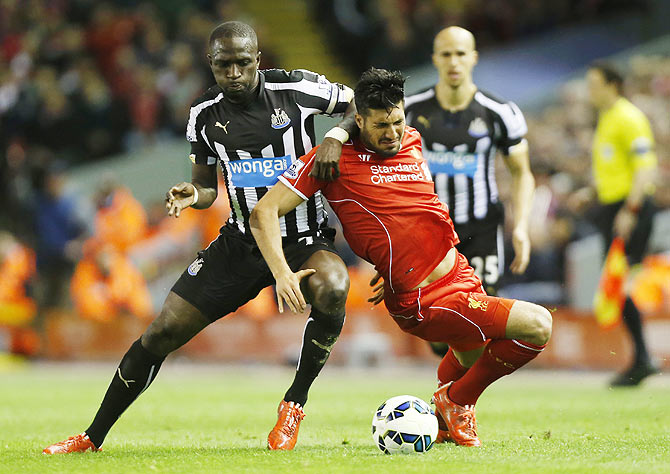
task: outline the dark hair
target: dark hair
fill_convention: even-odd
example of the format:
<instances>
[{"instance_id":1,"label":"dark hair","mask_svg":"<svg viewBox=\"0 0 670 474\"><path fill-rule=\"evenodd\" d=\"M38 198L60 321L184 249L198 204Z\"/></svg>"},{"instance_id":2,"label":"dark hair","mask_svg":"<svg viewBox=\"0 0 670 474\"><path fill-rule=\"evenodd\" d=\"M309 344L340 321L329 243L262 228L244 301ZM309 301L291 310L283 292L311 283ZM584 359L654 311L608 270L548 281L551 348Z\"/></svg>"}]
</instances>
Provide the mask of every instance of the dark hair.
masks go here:
<instances>
[{"instance_id":1,"label":"dark hair","mask_svg":"<svg viewBox=\"0 0 670 474\"><path fill-rule=\"evenodd\" d=\"M369 109L384 109L389 112L401 102L404 98L404 85L405 79L399 71L391 71L371 67L363 73L355 89L355 102L358 114L367 113Z\"/></svg>"},{"instance_id":2,"label":"dark hair","mask_svg":"<svg viewBox=\"0 0 670 474\"><path fill-rule=\"evenodd\" d=\"M597 70L602 74L604 79L607 84L614 84L617 90L618 94L622 95L623 89L624 77L614 64L606 61L599 60L594 62L590 65L589 69Z\"/></svg>"},{"instance_id":3,"label":"dark hair","mask_svg":"<svg viewBox=\"0 0 670 474\"><path fill-rule=\"evenodd\" d=\"M224 37L230 38L237 37L250 39L255 47L258 48L257 40L257 36L255 31L252 27L245 23L237 21L229 21L219 25L210 33L209 42L210 47L216 39Z\"/></svg>"}]
</instances>

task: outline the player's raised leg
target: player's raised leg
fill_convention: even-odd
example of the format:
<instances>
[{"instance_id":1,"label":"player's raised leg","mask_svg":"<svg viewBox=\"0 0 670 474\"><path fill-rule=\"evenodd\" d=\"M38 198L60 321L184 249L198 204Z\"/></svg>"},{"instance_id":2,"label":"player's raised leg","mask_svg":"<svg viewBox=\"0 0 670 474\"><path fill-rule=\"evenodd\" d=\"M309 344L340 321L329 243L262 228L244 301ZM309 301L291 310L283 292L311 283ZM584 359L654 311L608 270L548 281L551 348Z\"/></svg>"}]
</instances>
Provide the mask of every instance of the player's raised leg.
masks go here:
<instances>
[{"instance_id":1,"label":"player's raised leg","mask_svg":"<svg viewBox=\"0 0 670 474\"><path fill-rule=\"evenodd\" d=\"M170 292L160 314L150 325L140 338L134 342L122 359L115 373L93 421L85 432L49 446L43 450L43 454L62 454L75 452L96 451L101 447L108 432L121 415L154 380L166 356L187 342L211 322L202 313L175 293Z\"/></svg>"},{"instance_id":2,"label":"player's raised leg","mask_svg":"<svg viewBox=\"0 0 670 474\"><path fill-rule=\"evenodd\" d=\"M542 352L551 335L551 315L547 309L529 302L513 301L505 327L505 338L492 339L485 347L484 351L472 366L460 379L442 386L434 394L435 404L447 424L450 436L457 444L465 446L480 446L481 442L478 437L476 430L475 405L480 395L487 387L500 378L513 372L529 362Z\"/></svg>"},{"instance_id":3,"label":"player's raised leg","mask_svg":"<svg viewBox=\"0 0 670 474\"><path fill-rule=\"evenodd\" d=\"M292 450L297 441L299 426L304 416L303 408L307 400L309 389L329 357L331 349L339 337L345 317L345 304L349 286L349 279L345 264L335 253L323 249L313 254L301 267L303 269L310 268L318 270L302 282L302 290L306 299L312 306L311 312L304 330L302 346L295 377L279 406L277 423L268 436L268 449Z\"/></svg>"}]
</instances>

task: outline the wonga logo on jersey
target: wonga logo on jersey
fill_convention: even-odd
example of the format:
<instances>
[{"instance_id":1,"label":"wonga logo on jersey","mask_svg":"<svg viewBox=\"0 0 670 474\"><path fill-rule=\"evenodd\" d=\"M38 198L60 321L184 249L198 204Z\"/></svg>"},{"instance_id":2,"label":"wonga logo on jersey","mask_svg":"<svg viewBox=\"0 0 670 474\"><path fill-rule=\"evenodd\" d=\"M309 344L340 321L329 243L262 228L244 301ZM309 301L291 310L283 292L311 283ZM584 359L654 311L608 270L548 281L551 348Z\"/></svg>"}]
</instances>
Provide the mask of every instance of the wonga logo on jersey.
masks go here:
<instances>
[{"instance_id":1,"label":"wonga logo on jersey","mask_svg":"<svg viewBox=\"0 0 670 474\"><path fill-rule=\"evenodd\" d=\"M281 157L271 157L263 158L243 159L225 162L230 174L230 179L234 187L259 187L272 186L277 182L278 178L288 167L290 159L289 155Z\"/></svg>"},{"instance_id":2,"label":"wonga logo on jersey","mask_svg":"<svg viewBox=\"0 0 670 474\"><path fill-rule=\"evenodd\" d=\"M433 174L442 173L452 176L458 174L463 174L473 178L477 169L478 159L480 154L476 153L465 153L449 151L435 151L423 150L424 157L429 164L429 168Z\"/></svg>"}]
</instances>

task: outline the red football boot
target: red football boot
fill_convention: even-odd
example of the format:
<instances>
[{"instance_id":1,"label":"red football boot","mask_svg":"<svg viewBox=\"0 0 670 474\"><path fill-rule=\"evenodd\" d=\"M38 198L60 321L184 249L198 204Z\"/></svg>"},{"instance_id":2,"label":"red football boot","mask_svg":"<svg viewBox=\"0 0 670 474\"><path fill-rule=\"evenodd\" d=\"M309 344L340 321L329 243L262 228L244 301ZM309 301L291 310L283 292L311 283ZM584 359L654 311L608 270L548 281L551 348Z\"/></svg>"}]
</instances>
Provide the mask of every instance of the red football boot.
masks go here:
<instances>
[{"instance_id":1,"label":"red football boot","mask_svg":"<svg viewBox=\"0 0 670 474\"><path fill-rule=\"evenodd\" d=\"M293 402L287 402L283 400L279 403L278 412L278 420L268 437L268 449L273 450L292 450L297 442L299 427L300 423L305 415L300 404Z\"/></svg>"},{"instance_id":2,"label":"red football boot","mask_svg":"<svg viewBox=\"0 0 670 474\"><path fill-rule=\"evenodd\" d=\"M461 406L450 400L447 394L448 387L452 384L449 383L439 388L434 394L432 400L435 404L436 410L446 423L450 437L457 445L473 447L481 446L481 442L476 433L477 425L476 427L475 409L473 405Z\"/></svg>"},{"instance_id":3,"label":"red football boot","mask_svg":"<svg viewBox=\"0 0 670 474\"><path fill-rule=\"evenodd\" d=\"M439 410L435 410L435 414L438 420L438 434L435 443L439 444L447 442L454 442L450 435L447 425L442 416L439 412Z\"/></svg>"},{"instance_id":4,"label":"red football boot","mask_svg":"<svg viewBox=\"0 0 670 474\"><path fill-rule=\"evenodd\" d=\"M89 450L94 452L103 450L100 448L96 448L86 433L83 433L78 435L70 437L63 441L50 445L43 450L43 454L62 454L84 452L89 451Z\"/></svg>"}]
</instances>

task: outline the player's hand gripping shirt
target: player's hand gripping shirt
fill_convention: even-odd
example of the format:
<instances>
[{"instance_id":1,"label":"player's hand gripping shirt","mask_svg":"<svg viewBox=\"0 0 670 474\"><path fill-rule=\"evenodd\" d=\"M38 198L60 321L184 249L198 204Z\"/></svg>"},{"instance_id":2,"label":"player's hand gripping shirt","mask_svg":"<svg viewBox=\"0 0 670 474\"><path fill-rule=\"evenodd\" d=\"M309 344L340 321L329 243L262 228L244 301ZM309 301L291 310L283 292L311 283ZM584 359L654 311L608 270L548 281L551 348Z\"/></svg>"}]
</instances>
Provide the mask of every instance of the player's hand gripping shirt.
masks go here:
<instances>
[{"instance_id":1,"label":"player's hand gripping shirt","mask_svg":"<svg viewBox=\"0 0 670 474\"><path fill-rule=\"evenodd\" d=\"M480 223L485 219L495 224L502 223L502 216L498 202L498 191L495 175L495 160L498 149L506 156L511 147L520 143L527 132L527 126L522 113L514 103L501 100L479 89L466 109L455 112L445 111L437 101L434 87L406 98L405 105L407 123L418 130L422 136L424 155L434 178L436 191L441 201L447 204L455 224Z\"/></svg>"},{"instance_id":2,"label":"player's hand gripping shirt","mask_svg":"<svg viewBox=\"0 0 670 474\"><path fill-rule=\"evenodd\" d=\"M612 107L600 114L592 148L594 178L599 201L604 204L609 204L625 199L631 190L635 173L640 169L657 167L657 159L654 150L654 140L649 121L639 109L625 98L619 98Z\"/></svg>"},{"instance_id":3,"label":"player's hand gripping shirt","mask_svg":"<svg viewBox=\"0 0 670 474\"><path fill-rule=\"evenodd\" d=\"M305 200L320 190L326 198L342 223L345 238L355 253L372 264L383 277L390 291L403 292L412 289L422 282L458 241L447 209L434 192L434 186L422 153L420 136L416 130L406 126L400 151L394 157L384 158L367 149L358 141L344 143L340 162L340 177L331 183L308 176L314 162L315 149L295 163L278 179Z\"/></svg>"},{"instance_id":4,"label":"player's hand gripping shirt","mask_svg":"<svg viewBox=\"0 0 670 474\"><path fill-rule=\"evenodd\" d=\"M190 159L196 164L215 165L220 163L227 188L231 211L229 223L250 236L249 217L251 210L284 171L299 157L310 151L315 144L314 127L314 114L340 114L345 111L352 96L351 90L345 86L330 82L323 76L304 70L287 71L275 69L259 71L258 95L249 103L240 105L227 101L219 85L212 87L192 104L187 129L187 138L191 145ZM312 198L281 219L280 224L282 236L295 236L304 232L312 232L326 225L327 219L320 194L316 193Z\"/></svg>"}]
</instances>

